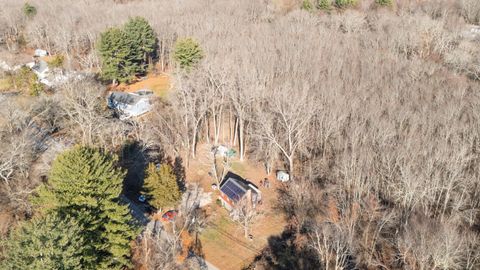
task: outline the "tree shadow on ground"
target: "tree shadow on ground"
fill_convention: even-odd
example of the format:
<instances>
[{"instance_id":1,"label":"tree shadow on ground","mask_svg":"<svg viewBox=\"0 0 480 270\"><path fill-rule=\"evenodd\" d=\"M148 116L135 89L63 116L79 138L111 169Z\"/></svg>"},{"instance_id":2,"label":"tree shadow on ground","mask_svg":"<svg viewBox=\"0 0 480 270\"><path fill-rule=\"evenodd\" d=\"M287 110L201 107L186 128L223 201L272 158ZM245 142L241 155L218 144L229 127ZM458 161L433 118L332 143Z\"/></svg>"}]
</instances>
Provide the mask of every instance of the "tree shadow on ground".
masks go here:
<instances>
[{"instance_id":1,"label":"tree shadow on ground","mask_svg":"<svg viewBox=\"0 0 480 270\"><path fill-rule=\"evenodd\" d=\"M245 269L265 269L281 270L300 269L308 270L312 269L321 269L321 265L317 259L317 255L309 248L306 245L302 244L296 236L296 230L288 227L279 235L269 237L268 242L268 246L255 258L253 263Z\"/></svg>"},{"instance_id":2,"label":"tree shadow on ground","mask_svg":"<svg viewBox=\"0 0 480 270\"><path fill-rule=\"evenodd\" d=\"M145 170L150 162L158 164L163 160L164 154L160 147L147 147L140 141L132 141L125 143L119 154L121 167L127 171L123 186L123 193L132 200L136 200L140 194L144 183L145 174Z\"/></svg>"},{"instance_id":3,"label":"tree shadow on ground","mask_svg":"<svg viewBox=\"0 0 480 270\"><path fill-rule=\"evenodd\" d=\"M177 156L174 161L173 164L173 170L176 177L177 183L181 191L184 192L186 191L186 175L185 168L183 164L183 160L181 157Z\"/></svg>"}]
</instances>

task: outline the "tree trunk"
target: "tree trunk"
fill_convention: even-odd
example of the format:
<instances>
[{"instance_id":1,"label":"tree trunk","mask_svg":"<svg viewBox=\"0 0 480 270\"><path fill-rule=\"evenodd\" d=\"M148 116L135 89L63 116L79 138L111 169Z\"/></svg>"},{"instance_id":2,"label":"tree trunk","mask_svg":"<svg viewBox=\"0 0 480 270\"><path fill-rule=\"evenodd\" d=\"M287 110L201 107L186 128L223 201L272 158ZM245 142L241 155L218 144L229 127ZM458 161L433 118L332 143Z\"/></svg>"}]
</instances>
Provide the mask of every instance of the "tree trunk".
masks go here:
<instances>
[{"instance_id":1,"label":"tree trunk","mask_svg":"<svg viewBox=\"0 0 480 270\"><path fill-rule=\"evenodd\" d=\"M293 181L293 169L294 165L293 156L288 156L290 157L287 157L289 164L288 163L289 169L289 175L290 181Z\"/></svg>"},{"instance_id":2,"label":"tree trunk","mask_svg":"<svg viewBox=\"0 0 480 270\"><path fill-rule=\"evenodd\" d=\"M219 114L215 114L213 117L214 133L214 142L216 146L218 144L221 130L222 122L222 116L221 111Z\"/></svg>"},{"instance_id":3,"label":"tree trunk","mask_svg":"<svg viewBox=\"0 0 480 270\"><path fill-rule=\"evenodd\" d=\"M197 134L197 130L195 127L195 129L192 136L191 148L192 152L191 151L192 158L195 158L196 154L196 146Z\"/></svg>"},{"instance_id":4,"label":"tree trunk","mask_svg":"<svg viewBox=\"0 0 480 270\"><path fill-rule=\"evenodd\" d=\"M239 147L240 157L240 161L243 161L244 159L244 133L243 135L244 128L244 124L243 120L239 119L239 137L238 135L239 141Z\"/></svg>"},{"instance_id":5,"label":"tree trunk","mask_svg":"<svg viewBox=\"0 0 480 270\"><path fill-rule=\"evenodd\" d=\"M210 116L209 118L206 114L205 117L205 122L206 120L205 129L206 127L205 134L207 143L210 143Z\"/></svg>"},{"instance_id":6,"label":"tree trunk","mask_svg":"<svg viewBox=\"0 0 480 270\"><path fill-rule=\"evenodd\" d=\"M271 173L271 166L270 162L266 161L265 163L265 167L267 175L270 175Z\"/></svg>"},{"instance_id":7,"label":"tree trunk","mask_svg":"<svg viewBox=\"0 0 480 270\"><path fill-rule=\"evenodd\" d=\"M233 138L233 142L232 145L235 146L236 146L237 139L238 135L238 117L235 117L234 126Z\"/></svg>"},{"instance_id":8,"label":"tree trunk","mask_svg":"<svg viewBox=\"0 0 480 270\"><path fill-rule=\"evenodd\" d=\"M217 127L217 118L215 114L214 113L212 117L213 119L214 138L214 144L217 145L218 143Z\"/></svg>"},{"instance_id":9,"label":"tree trunk","mask_svg":"<svg viewBox=\"0 0 480 270\"><path fill-rule=\"evenodd\" d=\"M232 115L231 110L230 108L228 115L229 131L229 137L228 139L230 143L231 146L232 144L233 137L234 135L233 136L234 129L234 125L233 127L234 123L232 126Z\"/></svg>"}]
</instances>

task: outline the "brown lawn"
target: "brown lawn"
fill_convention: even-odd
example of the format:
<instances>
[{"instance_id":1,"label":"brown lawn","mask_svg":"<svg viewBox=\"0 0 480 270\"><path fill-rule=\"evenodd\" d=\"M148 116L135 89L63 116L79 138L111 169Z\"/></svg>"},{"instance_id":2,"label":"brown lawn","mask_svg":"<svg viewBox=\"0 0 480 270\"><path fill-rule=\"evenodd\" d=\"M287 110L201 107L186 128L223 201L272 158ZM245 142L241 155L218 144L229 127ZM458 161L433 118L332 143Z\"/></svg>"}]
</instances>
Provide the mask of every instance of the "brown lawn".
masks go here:
<instances>
[{"instance_id":1,"label":"brown lawn","mask_svg":"<svg viewBox=\"0 0 480 270\"><path fill-rule=\"evenodd\" d=\"M121 90L127 92L133 92L137 91L141 89L149 89L154 92L156 96L164 98L167 94L170 87L170 77L166 74L160 74L158 75L149 75L143 79L128 85L124 84L120 84L117 88L117 90Z\"/></svg>"},{"instance_id":2,"label":"brown lawn","mask_svg":"<svg viewBox=\"0 0 480 270\"><path fill-rule=\"evenodd\" d=\"M7 78L0 78L0 92L2 92L11 91L13 87L10 82Z\"/></svg>"}]
</instances>

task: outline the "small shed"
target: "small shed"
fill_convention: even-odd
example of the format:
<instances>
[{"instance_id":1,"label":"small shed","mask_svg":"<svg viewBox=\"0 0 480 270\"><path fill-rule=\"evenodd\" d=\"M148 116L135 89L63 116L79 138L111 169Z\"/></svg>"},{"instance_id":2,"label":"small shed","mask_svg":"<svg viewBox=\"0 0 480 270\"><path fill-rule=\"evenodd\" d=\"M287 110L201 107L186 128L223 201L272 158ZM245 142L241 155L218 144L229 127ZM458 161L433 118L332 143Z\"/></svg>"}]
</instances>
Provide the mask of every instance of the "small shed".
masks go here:
<instances>
[{"instance_id":1,"label":"small shed","mask_svg":"<svg viewBox=\"0 0 480 270\"><path fill-rule=\"evenodd\" d=\"M282 182L286 182L290 180L290 176L288 172L283 170L279 170L276 172L276 176L277 180L278 180Z\"/></svg>"},{"instance_id":2,"label":"small shed","mask_svg":"<svg viewBox=\"0 0 480 270\"><path fill-rule=\"evenodd\" d=\"M230 158L235 156L236 152L235 150L228 147L224 145L218 145L212 149L212 153L213 152L217 155L221 157L226 157Z\"/></svg>"},{"instance_id":3,"label":"small shed","mask_svg":"<svg viewBox=\"0 0 480 270\"><path fill-rule=\"evenodd\" d=\"M34 56L37 57L44 57L49 55L48 51L41 49L36 49L34 52Z\"/></svg>"}]
</instances>

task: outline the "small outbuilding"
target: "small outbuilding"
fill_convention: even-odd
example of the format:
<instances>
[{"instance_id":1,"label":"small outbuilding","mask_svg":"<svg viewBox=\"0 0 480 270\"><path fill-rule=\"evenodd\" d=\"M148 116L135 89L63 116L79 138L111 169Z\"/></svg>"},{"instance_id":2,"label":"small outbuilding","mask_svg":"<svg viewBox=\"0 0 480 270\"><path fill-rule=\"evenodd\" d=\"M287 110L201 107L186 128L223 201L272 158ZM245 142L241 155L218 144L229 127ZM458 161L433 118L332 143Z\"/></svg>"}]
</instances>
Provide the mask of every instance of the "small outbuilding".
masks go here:
<instances>
[{"instance_id":1,"label":"small outbuilding","mask_svg":"<svg viewBox=\"0 0 480 270\"><path fill-rule=\"evenodd\" d=\"M36 49L34 52L34 56L37 57L44 57L49 55L48 51L41 49Z\"/></svg>"},{"instance_id":2,"label":"small outbuilding","mask_svg":"<svg viewBox=\"0 0 480 270\"><path fill-rule=\"evenodd\" d=\"M290 180L290 176L288 172L283 170L279 170L276 172L276 176L277 180L278 180L282 182L286 182Z\"/></svg>"},{"instance_id":3,"label":"small outbuilding","mask_svg":"<svg viewBox=\"0 0 480 270\"><path fill-rule=\"evenodd\" d=\"M230 158L234 157L236 153L235 150L224 145L219 145L212 148L212 152L216 155L222 157L226 157Z\"/></svg>"}]
</instances>

